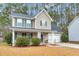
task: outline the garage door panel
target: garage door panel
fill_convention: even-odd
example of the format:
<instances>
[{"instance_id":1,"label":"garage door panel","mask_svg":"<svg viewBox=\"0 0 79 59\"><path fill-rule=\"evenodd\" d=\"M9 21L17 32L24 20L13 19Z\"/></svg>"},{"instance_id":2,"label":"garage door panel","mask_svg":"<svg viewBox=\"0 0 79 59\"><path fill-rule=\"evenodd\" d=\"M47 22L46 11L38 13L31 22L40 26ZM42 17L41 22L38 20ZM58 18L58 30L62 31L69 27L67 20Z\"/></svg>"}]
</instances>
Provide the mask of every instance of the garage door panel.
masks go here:
<instances>
[{"instance_id":1,"label":"garage door panel","mask_svg":"<svg viewBox=\"0 0 79 59\"><path fill-rule=\"evenodd\" d=\"M48 35L49 39L48 37L48 43L53 44L60 42L61 40L60 41L61 35L59 34L50 34Z\"/></svg>"}]
</instances>

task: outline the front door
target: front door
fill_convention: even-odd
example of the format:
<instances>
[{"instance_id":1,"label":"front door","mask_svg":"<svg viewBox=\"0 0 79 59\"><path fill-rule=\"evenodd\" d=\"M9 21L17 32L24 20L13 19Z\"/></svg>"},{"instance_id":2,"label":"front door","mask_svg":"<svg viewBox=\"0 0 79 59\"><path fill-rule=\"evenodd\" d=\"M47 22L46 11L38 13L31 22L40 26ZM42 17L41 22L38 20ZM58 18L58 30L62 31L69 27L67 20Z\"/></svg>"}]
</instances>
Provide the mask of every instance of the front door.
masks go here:
<instances>
[{"instance_id":1,"label":"front door","mask_svg":"<svg viewBox=\"0 0 79 59\"><path fill-rule=\"evenodd\" d=\"M43 42L43 32L41 35L41 42Z\"/></svg>"}]
</instances>

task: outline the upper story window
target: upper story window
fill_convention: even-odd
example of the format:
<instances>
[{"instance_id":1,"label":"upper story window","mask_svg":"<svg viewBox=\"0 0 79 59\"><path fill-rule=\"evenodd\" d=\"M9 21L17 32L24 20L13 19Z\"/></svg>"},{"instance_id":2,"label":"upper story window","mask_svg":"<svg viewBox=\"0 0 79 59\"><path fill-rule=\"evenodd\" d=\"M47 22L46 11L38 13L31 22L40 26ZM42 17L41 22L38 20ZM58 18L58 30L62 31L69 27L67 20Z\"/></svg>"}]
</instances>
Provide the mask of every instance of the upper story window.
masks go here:
<instances>
[{"instance_id":1,"label":"upper story window","mask_svg":"<svg viewBox=\"0 0 79 59\"><path fill-rule=\"evenodd\" d=\"M42 26L42 21L40 21L40 26Z\"/></svg>"},{"instance_id":2,"label":"upper story window","mask_svg":"<svg viewBox=\"0 0 79 59\"><path fill-rule=\"evenodd\" d=\"M17 25L18 27L22 27L22 19L17 19Z\"/></svg>"},{"instance_id":3,"label":"upper story window","mask_svg":"<svg viewBox=\"0 0 79 59\"><path fill-rule=\"evenodd\" d=\"M44 27L45 25L45 20L42 20L42 23Z\"/></svg>"},{"instance_id":4,"label":"upper story window","mask_svg":"<svg viewBox=\"0 0 79 59\"><path fill-rule=\"evenodd\" d=\"M27 25L28 24L31 24L31 20L26 20Z\"/></svg>"},{"instance_id":5,"label":"upper story window","mask_svg":"<svg viewBox=\"0 0 79 59\"><path fill-rule=\"evenodd\" d=\"M3 4L0 4L0 7L3 7Z\"/></svg>"},{"instance_id":6,"label":"upper story window","mask_svg":"<svg viewBox=\"0 0 79 59\"><path fill-rule=\"evenodd\" d=\"M26 20L26 28L31 28L31 20Z\"/></svg>"},{"instance_id":7,"label":"upper story window","mask_svg":"<svg viewBox=\"0 0 79 59\"><path fill-rule=\"evenodd\" d=\"M47 21L45 21L45 25L47 28Z\"/></svg>"},{"instance_id":8,"label":"upper story window","mask_svg":"<svg viewBox=\"0 0 79 59\"><path fill-rule=\"evenodd\" d=\"M40 21L40 26L46 26L47 28L47 21L43 20Z\"/></svg>"}]
</instances>

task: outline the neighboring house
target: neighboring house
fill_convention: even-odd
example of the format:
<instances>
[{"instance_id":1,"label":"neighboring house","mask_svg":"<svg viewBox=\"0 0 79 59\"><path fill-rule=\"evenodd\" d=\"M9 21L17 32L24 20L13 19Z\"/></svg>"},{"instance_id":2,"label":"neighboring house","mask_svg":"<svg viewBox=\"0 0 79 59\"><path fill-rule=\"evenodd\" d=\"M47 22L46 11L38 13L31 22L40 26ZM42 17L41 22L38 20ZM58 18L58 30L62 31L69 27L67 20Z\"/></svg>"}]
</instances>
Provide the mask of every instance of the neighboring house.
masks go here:
<instances>
[{"instance_id":1,"label":"neighboring house","mask_svg":"<svg viewBox=\"0 0 79 59\"><path fill-rule=\"evenodd\" d=\"M38 13L37 15L33 16L29 16L22 14L16 13L12 13L10 16L10 17L12 20L12 27L10 28L12 31L12 45L15 46L16 38L18 36L29 36L33 38L38 37L36 38L40 38L42 43L45 43L46 40L48 40L48 43L51 44L52 44L56 42L60 42L60 38L61 36L60 31L57 26L52 26L53 24L52 25L53 20L52 19L46 11L44 8L43 10Z\"/></svg>"},{"instance_id":2,"label":"neighboring house","mask_svg":"<svg viewBox=\"0 0 79 59\"><path fill-rule=\"evenodd\" d=\"M72 20L68 27L69 39L69 41L79 41L79 16L77 16L73 19L75 20Z\"/></svg>"}]
</instances>

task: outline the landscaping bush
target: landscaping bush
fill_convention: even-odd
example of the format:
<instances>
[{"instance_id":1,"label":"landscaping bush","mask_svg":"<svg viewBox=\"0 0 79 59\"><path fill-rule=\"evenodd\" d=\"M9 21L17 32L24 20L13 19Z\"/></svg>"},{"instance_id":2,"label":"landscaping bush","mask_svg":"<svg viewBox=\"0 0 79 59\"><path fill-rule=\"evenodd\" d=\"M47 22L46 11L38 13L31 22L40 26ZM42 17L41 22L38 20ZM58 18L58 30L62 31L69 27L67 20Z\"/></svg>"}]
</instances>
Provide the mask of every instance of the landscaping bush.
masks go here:
<instances>
[{"instance_id":1,"label":"landscaping bush","mask_svg":"<svg viewBox=\"0 0 79 59\"><path fill-rule=\"evenodd\" d=\"M30 40L26 37L17 37L16 40L16 46L28 46L30 42Z\"/></svg>"},{"instance_id":2,"label":"landscaping bush","mask_svg":"<svg viewBox=\"0 0 79 59\"><path fill-rule=\"evenodd\" d=\"M61 40L63 42L69 42L68 35L68 30L67 25L63 25L62 29L62 33Z\"/></svg>"},{"instance_id":3,"label":"landscaping bush","mask_svg":"<svg viewBox=\"0 0 79 59\"><path fill-rule=\"evenodd\" d=\"M8 44L12 44L12 33L10 32L5 32L4 35L4 41L8 43Z\"/></svg>"},{"instance_id":4,"label":"landscaping bush","mask_svg":"<svg viewBox=\"0 0 79 59\"><path fill-rule=\"evenodd\" d=\"M64 33L63 35L62 33L61 40L63 42L68 42L69 40L68 39L68 35Z\"/></svg>"},{"instance_id":5,"label":"landscaping bush","mask_svg":"<svg viewBox=\"0 0 79 59\"><path fill-rule=\"evenodd\" d=\"M39 38L32 38L32 45L37 46L41 43L39 42L41 42Z\"/></svg>"}]
</instances>

